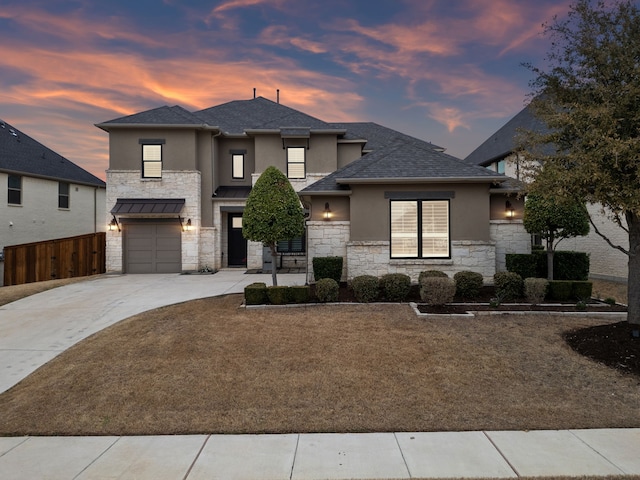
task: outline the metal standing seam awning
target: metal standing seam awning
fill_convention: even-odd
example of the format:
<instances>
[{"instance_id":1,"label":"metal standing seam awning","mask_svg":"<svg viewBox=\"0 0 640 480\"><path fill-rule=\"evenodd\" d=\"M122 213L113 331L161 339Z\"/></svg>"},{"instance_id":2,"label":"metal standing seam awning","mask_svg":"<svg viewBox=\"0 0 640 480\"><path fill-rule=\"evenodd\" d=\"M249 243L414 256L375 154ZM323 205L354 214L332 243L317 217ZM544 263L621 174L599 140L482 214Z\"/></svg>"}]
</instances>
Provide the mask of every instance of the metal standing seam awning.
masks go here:
<instances>
[{"instance_id":1,"label":"metal standing seam awning","mask_svg":"<svg viewBox=\"0 0 640 480\"><path fill-rule=\"evenodd\" d=\"M116 203L110 212L112 215L127 216L165 215L179 215L184 207L185 199L117 199Z\"/></svg>"}]
</instances>

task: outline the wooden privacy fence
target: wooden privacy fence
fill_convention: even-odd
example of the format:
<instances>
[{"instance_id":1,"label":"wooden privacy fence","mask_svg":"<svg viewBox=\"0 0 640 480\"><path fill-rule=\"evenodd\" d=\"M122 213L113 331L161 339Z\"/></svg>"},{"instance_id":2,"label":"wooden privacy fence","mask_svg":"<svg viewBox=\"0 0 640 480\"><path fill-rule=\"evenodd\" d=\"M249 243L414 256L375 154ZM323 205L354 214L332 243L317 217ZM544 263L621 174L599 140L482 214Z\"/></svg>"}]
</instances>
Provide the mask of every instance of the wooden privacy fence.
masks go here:
<instances>
[{"instance_id":1,"label":"wooden privacy fence","mask_svg":"<svg viewBox=\"0 0 640 480\"><path fill-rule=\"evenodd\" d=\"M47 280L69 278L104 273L105 267L106 233L103 232L40 242L4 247L4 285L8 286Z\"/></svg>"}]
</instances>

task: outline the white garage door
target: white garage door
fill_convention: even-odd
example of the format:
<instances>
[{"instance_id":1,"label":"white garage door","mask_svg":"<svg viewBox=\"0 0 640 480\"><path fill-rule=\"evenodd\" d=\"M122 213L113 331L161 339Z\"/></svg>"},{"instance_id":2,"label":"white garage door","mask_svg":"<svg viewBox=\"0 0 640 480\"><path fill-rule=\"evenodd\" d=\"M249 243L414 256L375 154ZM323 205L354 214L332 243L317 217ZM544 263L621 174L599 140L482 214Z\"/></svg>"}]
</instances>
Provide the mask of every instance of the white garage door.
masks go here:
<instances>
[{"instance_id":1,"label":"white garage door","mask_svg":"<svg viewBox=\"0 0 640 480\"><path fill-rule=\"evenodd\" d=\"M124 239L125 273L178 273L182 272L181 253L181 225L176 221L164 223L124 223Z\"/></svg>"}]
</instances>

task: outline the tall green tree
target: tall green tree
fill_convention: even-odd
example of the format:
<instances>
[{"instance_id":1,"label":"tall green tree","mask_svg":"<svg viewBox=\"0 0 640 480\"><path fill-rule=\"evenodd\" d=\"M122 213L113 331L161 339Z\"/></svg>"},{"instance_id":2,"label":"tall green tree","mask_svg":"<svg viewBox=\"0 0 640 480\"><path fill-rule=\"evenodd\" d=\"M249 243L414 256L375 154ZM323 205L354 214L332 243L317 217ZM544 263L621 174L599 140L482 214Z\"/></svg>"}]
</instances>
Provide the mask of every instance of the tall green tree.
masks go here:
<instances>
[{"instance_id":1,"label":"tall green tree","mask_svg":"<svg viewBox=\"0 0 640 480\"><path fill-rule=\"evenodd\" d=\"M304 212L298 196L286 176L275 167L269 166L260 176L253 187L248 197L243 215L243 236L249 240L261 242L270 249L272 257L272 276L273 286L277 285L277 275L276 268L278 252L277 245L279 241L290 240L302 236L304 232Z\"/></svg>"},{"instance_id":2,"label":"tall green tree","mask_svg":"<svg viewBox=\"0 0 640 480\"><path fill-rule=\"evenodd\" d=\"M549 127L548 131L528 132L523 137L525 169L529 177L538 177L530 191L602 205L613 221L628 232L629 248L616 245L594 228L611 246L629 255L628 272L628 322L640 325L640 11L635 2L627 1L614 2L577 0L563 20L556 17L544 27L544 34L551 42L544 67L526 65L536 76L533 82L531 107L534 114Z\"/></svg>"},{"instance_id":3,"label":"tall green tree","mask_svg":"<svg viewBox=\"0 0 640 480\"><path fill-rule=\"evenodd\" d=\"M553 267L553 259L555 250L559 242L564 239L589 234L589 216L584 203L571 200L558 200L553 197L534 194L527 197L525 205L523 223L527 232L540 235L546 242L548 274L548 280L553 280L554 276Z\"/></svg>"}]
</instances>

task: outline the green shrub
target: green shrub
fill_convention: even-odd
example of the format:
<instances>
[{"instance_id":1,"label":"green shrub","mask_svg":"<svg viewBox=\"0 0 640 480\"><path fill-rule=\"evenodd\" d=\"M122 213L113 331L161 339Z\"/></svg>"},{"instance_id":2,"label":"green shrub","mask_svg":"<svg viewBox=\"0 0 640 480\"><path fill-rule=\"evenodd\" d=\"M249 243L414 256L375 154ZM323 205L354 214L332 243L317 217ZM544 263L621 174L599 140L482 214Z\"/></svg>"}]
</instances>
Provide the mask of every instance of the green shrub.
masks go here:
<instances>
[{"instance_id":1,"label":"green shrub","mask_svg":"<svg viewBox=\"0 0 640 480\"><path fill-rule=\"evenodd\" d=\"M351 280L350 285L355 297L358 302L367 303L372 302L378 299L380 289L379 286L379 281L378 277L371 275L362 275L356 277Z\"/></svg>"},{"instance_id":2,"label":"green shrub","mask_svg":"<svg viewBox=\"0 0 640 480\"><path fill-rule=\"evenodd\" d=\"M289 301L292 303L308 303L310 296L310 286L290 286L289 289Z\"/></svg>"},{"instance_id":3,"label":"green shrub","mask_svg":"<svg viewBox=\"0 0 640 480\"><path fill-rule=\"evenodd\" d=\"M524 281L524 294L527 302L535 305L542 303L547 293L548 287L548 280L543 278L526 278Z\"/></svg>"},{"instance_id":4,"label":"green shrub","mask_svg":"<svg viewBox=\"0 0 640 480\"><path fill-rule=\"evenodd\" d=\"M583 300L590 299L592 295L593 286L592 282L588 281L572 281L572 298L579 300Z\"/></svg>"},{"instance_id":5,"label":"green shrub","mask_svg":"<svg viewBox=\"0 0 640 480\"><path fill-rule=\"evenodd\" d=\"M617 303L615 299L616 298L608 297L603 300L604 302L605 303L612 306L615 305Z\"/></svg>"},{"instance_id":6,"label":"green shrub","mask_svg":"<svg viewBox=\"0 0 640 480\"><path fill-rule=\"evenodd\" d=\"M420 282L420 296L422 301L430 305L443 305L453 301L456 289L455 281L453 279L446 277L423 277Z\"/></svg>"},{"instance_id":7,"label":"green shrub","mask_svg":"<svg viewBox=\"0 0 640 480\"><path fill-rule=\"evenodd\" d=\"M554 280L564 280L587 281L589 273L590 263L589 255L583 252L567 251L556 251L554 254Z\"/></svg>"},{"instance_id":8,"label":"green shrub","mask_svg":"<svg viewBox=\"0 0 640 480\"><path fill-rule=\"evenodd\" d=\"M589 272L589 255L583 252L563 251L556 251L554 254L554 280L574 280L587 281ZM541 278L546 278L548 275L547 254L546 250L532 250L532 254L506 254L506 266L508 271L520 274L522 278L534 277Z\"/></svg>"},{"instance_id":9,"label":"green shrub","mask_svg":"<svg viewBox=\"0 0 640 480\"><path fill-rule=\"evenodd\" d=\"M449 278L447 274L444 272L437 270L427 270L429 271L424 271L420 272L418 280L418 283L421 284L423 278L437 277L440 278Z\"/></svg>"},{"instance_id":10,"label":"green shrub","mask_svg":"<svg viewBox=\"0 0 640 480\"><path fill-rule=\"evenodd\" d=\"M408 296L411 289L411 280L409 275L398 273L386 274L381 277L380 282L380 286L383 295L388 301L395 302L403 302Z\"/></svg>"},{"instance_id":11,"label":"green shrub","mask_svg":"<svg viewBox=\"0 0 640 480\"><path fill-rule=\"evenodd\" d=\"M535 254L506 254L506 265L507 271L517 273L523 278L538 277L543 277L545 272L540 272L538 266L538 256Z\"/></svg>"},{"instance_id":12,"label":"green shrub","mask_svg":"<svg viewBox=\"0 0 640 480\"><path fill-rule=\"evenodd\" d=\"M267 303L268 298L267 293L267 287L265 283L261 282L255 282L245 287L244 292L245 299L246 305L258 305Z\"/></svg>"},{"instance_id":13,"label":"green shrub","mask_svg":"<svg viewBox=\"0 0 640 480\"><path fill-rule=\"evenodd\" d=\"M332 257L314 257L312 260L315 282L325 278L330 278L334 280L338 283L341 281L343 264L343 257L334 256Z\"/></svg>"},{"instance_id":14,"label":"green shrub","mask_svg":"<svg viewBox=\"0 0 640 480\"><path fill-rule=\"evenodd\" d=\"M456 295L466 299L473 299L479 296L483 283L483 278L481 274L473 271L461 271L454 274L454 279L456 286Z\"/></svg>"},{"instance_id":15,"label":"green shrub","mask_svg":"<svg viewBox=\"0 0 640 480\"><path fill-rule=\"evenodd\" d=\"M318 300L323 303L330 302L335 302L338 300L339 292L339 286L338 282L331 278L324 278L317 281L315 285L315 293Z\"/></svg>"},{"instance_id":16,"label":"green shrub","mask_svg":"<svg viewBox=\"0 0 640 480\"><path fill-rule=\"evenodd\" d=\"M267 295L269 300L271 304L276 305L282 305L288 303L288 295L289 287L285 286L268 286L267 289Z\"/></svg>"},{"instance_id":17,"label":"green shrub","mask_svg":"<svg viewBox=\"0 0 640 480\"><path fill-rule=\"evenodd\" d=\"M564 280L555 280L549 282L549 299L557 301L567 301L571 298L572 294L572 282Z\"/></svg>"},{"instance_id":18,"label":"green shrub","mask_svg":"<svg viewBox=\"0 0 640 480\"><path fill-rule=\"evenodd\" d=\"M494 275L494 282L496 294L498 297L505 301L514 300L522 297L523 289L523 280L519 274L512 272L499 272Z\"/></svg>"}]
</instances>

